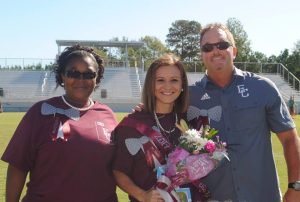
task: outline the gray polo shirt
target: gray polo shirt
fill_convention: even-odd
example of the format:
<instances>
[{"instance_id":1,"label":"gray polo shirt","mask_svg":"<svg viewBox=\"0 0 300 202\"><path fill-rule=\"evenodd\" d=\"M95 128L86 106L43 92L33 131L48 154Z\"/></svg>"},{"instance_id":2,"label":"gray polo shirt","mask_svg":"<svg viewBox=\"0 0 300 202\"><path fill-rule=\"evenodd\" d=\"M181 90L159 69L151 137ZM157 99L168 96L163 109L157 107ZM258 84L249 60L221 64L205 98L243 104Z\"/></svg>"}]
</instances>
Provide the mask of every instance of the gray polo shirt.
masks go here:
<instances>
[{"instance_id":1,"label":"gray polo shirt","mask_svg":"<svg viewBox=\"0 0 300 202\"><path fill-rule=\"evenodd\" d=\"M219 132L220 139L226 142L229 154L230 162L224 160L221 165L202 180L209 188L212 193L212 199L220 201L229 200L243 202L243 201L252 202L280 202L281 198L275 165L272 153L271 136L271 131L275 133L289 130L295 127L294 123L289 114L285 103L274 83L268 79L252 73L243 71L235 68L232 78L232 82L228 86L221 88L217 86L205 76L193 86L190 87L190 93L191 101L188 113L188 120L194 116L207 114L210 119L210 126L220 131Z\"/></svg>"}]
</instances>

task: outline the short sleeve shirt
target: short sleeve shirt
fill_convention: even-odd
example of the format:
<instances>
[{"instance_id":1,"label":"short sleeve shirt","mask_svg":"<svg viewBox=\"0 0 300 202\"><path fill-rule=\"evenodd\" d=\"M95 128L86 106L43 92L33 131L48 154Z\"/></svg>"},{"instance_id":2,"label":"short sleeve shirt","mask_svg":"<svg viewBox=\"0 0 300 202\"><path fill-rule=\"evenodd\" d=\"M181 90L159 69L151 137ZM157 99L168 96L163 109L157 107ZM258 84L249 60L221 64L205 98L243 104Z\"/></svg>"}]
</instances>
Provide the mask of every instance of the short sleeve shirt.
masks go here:
<instances>
[{"instance_id":1,"label":"short sleeve shirt","mask_svg":"<svg viewBox=\"0 0 300 202\"><path fill-rule=\"evenodd\" d=\"M142 134L135 129L131 127L122 126L118 126L114 132L115 139L116 145L116 154L114 162L113 169L120 171L127 175L136 185L145 190L153 188L156 183L157 179L157 175L155 171L147 165L146 159L144 153L141 148L135 155L130 154L127 147L126 148L125 140L131 138L138 139L146 134ZM128 116L132 119L135 119L141 121L150 127L157 127L154 118L152 114L144 112L136 112ZM162 115L158 114L161 125L165 127L166 129L174 127L175 119L173 113ZM176 127L176 131L166 138L174 145L178 144L178 139L180 135L180 131ZM199 197L196 188L189 184L193 197L195 198ZM130 196L129 197L130 201L137 202L137 200ZM179 113L178 118L184 118L185 115Z\"/></svg>"},{"instance_id":2,"label":"short sleeve shirt","mask_svg":"<svg viewBox=\"0 0 300 202\"><path fill-rule=\"evenodd\" d=\"M114 169L122 172L131 178L131 179L136 185L145 190L149 190L155 185L157 180L155 171L147 165L146 158L141 148L136 155L131 155L128 150L125 144L125 140L129 138L140 138L147 134L142 134L135 129L131 127L122 126L115 129L114 134L116 142L116 154L113 166ZM136 112L129 115L130 118L141 121L150 127L156 126L154 118L152 114L144 112ZM159 118L161 124L167 128L174 127L174 123L175 121L174 117L174 113L171 113ZM170 138L175 141L179 138L179 131L177 128L175 133ZM129 196L131 201L137 201L137 200Z\"/></svg>"},{"instance_id":3,"label":"short sleeve shirt","mask_svg":"<svg viewBox=\"0 0 300 202\"><path fill-rule=\"evenodd\" d=\"M111 165L114 151L114 147L110 142L110 135L117 123L113 113L107 106L96 102L89 111L80 112L80 119L76 121L71 119L64 115L56 113L57 114L41 115L41 106L43 102L62 109L68 109L59 96L51 99L37 103L26 113L16 130L11 140L2 157L3 160L23 171L30 172L30 179L27 185L27 193L23 200L24 202L31 201L29 202L42 201L46 202L54 201L58 202L75 201L95 201L108 202L117 201L117 197L115 192L116 186L112 173Z\"/></svg>"},{"instance_id":4,"label":"short sleeve shirt","mask_svg":"<svg viewBox=\"0 0 300 202\"><path fill-rule=\"evenodd\" d=\"M190 94L191 100L189 113L195 114L195 111L201 111L205 113L209 116L211 126L219 131L219 135L221 140L226 142L229 155L230 161L224 161L218 168L202 180L209 188L212 193L213 200L253 201L257 202L270 201L276 202L281 200L280 192L272 153L271 140L271 131L277 133L289 130L295 127L295 126L289 114L285 103L274 83L270 80L252 73L246 72L235 68L231 83L227 86L223 88L218 87L206 76L194 85L190 87Z\"/></svg>"}]
</instances>

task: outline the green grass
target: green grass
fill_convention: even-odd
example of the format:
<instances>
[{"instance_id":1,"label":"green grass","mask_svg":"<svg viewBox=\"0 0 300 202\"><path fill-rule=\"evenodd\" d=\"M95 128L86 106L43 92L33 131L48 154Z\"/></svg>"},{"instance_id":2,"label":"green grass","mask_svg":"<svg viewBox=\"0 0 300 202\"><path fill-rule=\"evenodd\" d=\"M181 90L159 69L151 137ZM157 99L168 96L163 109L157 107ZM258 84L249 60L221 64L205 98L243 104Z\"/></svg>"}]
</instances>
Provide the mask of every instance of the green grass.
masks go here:
<instances>
[{"instance_id":1,"label":"green grass","mask_svg":"<svg viewBox=\"0 0 300 202\"><path fill-rule=\"evenodd\" d=\"M3 113L0 113L0 155L2 155L14 131L24 114L25 113L14 113L7 112ZM275 135L273 135L272 139L274 158L275 158L278 174L280 181L280 186L283 193L287 188L287 175L286 164L281 162L285 162L281 145L279 141ZM0 160L0 201L5 201L5 188L6 174L7 164ZM128 201L126 194L119 189L118 188L117 192L120 202ZM297 127L297 131L300 131L300 116L296 116L294 119L296 123ZM126 113L118 113L116 115L119 122L123 118ZM24 195L24 190L23 193Z\"/></svg>"}]
</instances>

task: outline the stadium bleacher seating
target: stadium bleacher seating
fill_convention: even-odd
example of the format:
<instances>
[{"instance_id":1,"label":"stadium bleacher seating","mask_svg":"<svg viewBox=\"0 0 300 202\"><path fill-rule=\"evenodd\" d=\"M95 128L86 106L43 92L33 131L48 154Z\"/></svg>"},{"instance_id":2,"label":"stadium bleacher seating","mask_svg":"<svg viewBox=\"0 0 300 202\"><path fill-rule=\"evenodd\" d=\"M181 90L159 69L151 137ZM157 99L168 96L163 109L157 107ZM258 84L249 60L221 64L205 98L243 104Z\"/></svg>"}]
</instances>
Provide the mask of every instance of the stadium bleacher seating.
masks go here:
<instances>
[{"instance_id":1,"label":"stadium bleacher seating","mask_svg":"<svg viewBox=\"0 0 300 202\"><path fill-rule=\"evenodd\" d=\"M47 71L19 71L5 70L0 72L0 86L3 90L4 95L1 99L3 103L9 103L11 108L15 105L19 105L16 110L26 110L34 103L40 100L50 98L50 97L62 95L65 92L61 86L56 89L55 77L54 73ZM124 67L120 68L105 68L104 77L100 84L100 87L92 95L93 98L107 104L111 104L116 107L126 103L130 103L130 107L140 102L141 94L146 74L144 71L139 68L127 68ZM290 95L294 95L296 103L300 101L300 95L298 91L294 89L278 74L266 73L262 75L274 81L285 99L287 101ZM203 77L204 73L187 73L189 85L192 85L202 77Z\"/></svg>"}]
</instances>

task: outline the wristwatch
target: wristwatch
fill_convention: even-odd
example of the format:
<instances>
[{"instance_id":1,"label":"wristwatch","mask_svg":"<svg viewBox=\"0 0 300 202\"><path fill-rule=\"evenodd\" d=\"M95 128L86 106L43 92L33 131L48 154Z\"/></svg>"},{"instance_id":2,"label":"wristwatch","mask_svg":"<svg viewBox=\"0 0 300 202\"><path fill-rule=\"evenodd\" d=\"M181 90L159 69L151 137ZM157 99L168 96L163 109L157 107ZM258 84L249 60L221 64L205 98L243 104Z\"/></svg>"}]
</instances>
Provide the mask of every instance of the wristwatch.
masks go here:
<instances>
[{"instance_id":1,"label":"wristwatch","mask_svg":"<svg viewBox=\"0 0 300 202\"><path fill-rule=\"evenodd\" d=\"M292 188L297 191L300 191L300 181L296 181L288 184L288 188Z\"/></svg>"}]
</instances>

